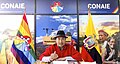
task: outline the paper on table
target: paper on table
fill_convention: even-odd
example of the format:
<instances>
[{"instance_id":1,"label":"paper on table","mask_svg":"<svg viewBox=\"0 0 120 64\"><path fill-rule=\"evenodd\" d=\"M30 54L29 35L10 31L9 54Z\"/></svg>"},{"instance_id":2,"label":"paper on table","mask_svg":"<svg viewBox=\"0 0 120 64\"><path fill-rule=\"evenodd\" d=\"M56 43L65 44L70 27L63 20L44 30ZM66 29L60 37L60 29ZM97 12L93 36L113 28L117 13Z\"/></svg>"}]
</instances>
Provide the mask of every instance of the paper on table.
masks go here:
<instances>
[{"instance_id":1,"label":"paper on table","mask_svg":"<svg viewBox=\"0 0 120 64\"><path fill-rule=\"evenodd\" d=\"M80 64L96 64L96 62L80 62Z\"/></svg>"},{"instance_id":2,"label":"paper on table","mask_svg":"<svg viewBox=\"0 0 120 64\"><path fill-rule=\"evenodd\" d=\"M68 61L53 61L52 64L68 64Z\"/></svg>"},{"instance_id":3,"label":"paper on table","mask_svg":"<svg viewBox=\"0 0 120 64\"><path fill-rule=\"evenodd\" d=\"M74 61L76 60L71 57L72 56L68 56L66 57L65 57L67 61L73 61L74 59Z\"/></svg>"}]
</instances>

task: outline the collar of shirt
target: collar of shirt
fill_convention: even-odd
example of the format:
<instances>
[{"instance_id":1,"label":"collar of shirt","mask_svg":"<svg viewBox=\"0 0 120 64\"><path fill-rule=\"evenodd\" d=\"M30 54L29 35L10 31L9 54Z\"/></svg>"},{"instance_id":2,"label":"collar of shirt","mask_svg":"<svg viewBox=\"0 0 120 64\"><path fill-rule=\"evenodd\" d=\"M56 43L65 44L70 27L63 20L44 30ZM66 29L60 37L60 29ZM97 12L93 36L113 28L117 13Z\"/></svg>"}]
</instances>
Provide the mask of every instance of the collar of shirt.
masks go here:
<instances>
[{"instance_id":1,"label":"collar of shirt","mask_svg":"<svg viewBox=\"0 0 120 64\"><path fill-rule=\"evenodd\" d=\"M69 44L65 44L63 47L63 50L67 49L67 48ZM57 46L59 48L56 43L55 45L54 43L54 46Z\"/></svg>"}]
</instances>

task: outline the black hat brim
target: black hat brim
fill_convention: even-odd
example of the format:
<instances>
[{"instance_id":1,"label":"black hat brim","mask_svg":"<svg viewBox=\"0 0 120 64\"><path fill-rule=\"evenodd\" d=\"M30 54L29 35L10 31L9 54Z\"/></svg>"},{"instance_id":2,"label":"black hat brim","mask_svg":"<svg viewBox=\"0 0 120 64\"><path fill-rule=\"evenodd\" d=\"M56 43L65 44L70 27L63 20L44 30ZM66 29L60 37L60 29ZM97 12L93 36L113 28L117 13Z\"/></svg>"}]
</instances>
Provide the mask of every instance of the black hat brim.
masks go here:
<instances>
[{"instance_id":1,"label":"black hat brim","mask_svg":"<svg viewBox=\"0 0 120 64\"><path fill-rule=\"evenodd\" d=\"M57 36L53 38L56 39L58 37L62 37L69 38L65 36Z\"/></svg>"}]
</instances>

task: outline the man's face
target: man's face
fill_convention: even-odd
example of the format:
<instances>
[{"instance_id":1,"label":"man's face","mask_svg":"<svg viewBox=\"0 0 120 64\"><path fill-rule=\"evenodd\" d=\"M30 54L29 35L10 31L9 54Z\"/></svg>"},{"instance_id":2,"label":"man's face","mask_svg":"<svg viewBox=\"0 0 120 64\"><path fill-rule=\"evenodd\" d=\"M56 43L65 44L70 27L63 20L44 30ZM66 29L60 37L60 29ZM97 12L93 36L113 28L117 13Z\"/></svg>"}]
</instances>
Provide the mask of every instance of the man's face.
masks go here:
<instances>
[{"instance_id":1,"label":"man's face","mask_svg":"<svg viewBox=\"0 0 120 64\"><path fill-rule=\"evenodd\" d=\"M103 42L107 39L107 35L106 37L105 34L102 32L99 32L99 39L102 43Z\"/></svg>"},{"instance_id":2,"label":"man's face","mask_svg":"<svg viewBox=\"0 0 120 64\"><path fill-rule=\"evenodd\" d=\"M64 46L66 42L66 38L64 37L57 37L56 40L56 42L59 47L63 47Z\"/></svg>"}]
</instances>

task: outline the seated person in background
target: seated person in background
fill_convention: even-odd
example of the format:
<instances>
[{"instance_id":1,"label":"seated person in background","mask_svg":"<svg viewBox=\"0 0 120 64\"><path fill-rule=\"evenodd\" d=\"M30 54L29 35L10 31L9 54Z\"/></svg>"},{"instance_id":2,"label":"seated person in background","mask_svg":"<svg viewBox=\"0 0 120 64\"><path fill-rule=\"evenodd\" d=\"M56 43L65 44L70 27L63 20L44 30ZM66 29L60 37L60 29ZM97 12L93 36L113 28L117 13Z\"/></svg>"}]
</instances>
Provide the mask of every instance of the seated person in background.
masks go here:
<instances>
[{"instance_id":1,"label":"seated person in background","mask_svg":"<svg viewBox=\"0 0 120 64\"><path fill-rule=\"evenodd\" d=\"M107 45L104 52L103 53L102 57L103 63L107 63L107 61L115 61L115 60L117 57L117 50L115 48L115 43L116 43L114 38L112 37L111 36L108 40L108 44Z\"/></svg>"},{"instance_id":2,"label":"seated person in background","mask_svg":"<svg viewBox=\"0 0 120 64\"><path fill-rule=\"evenodd\" d=\"M69 31L68 33L67 31L66 36L70 36L71 38L71 42L69 44L73 45L73 47L76 43L77 44L73 38L72 39L72 35Z\"/></svg>"},{"instance_id":3,"label":"seated person in background","mask_svg":"<svg viewBox=\"0 0 120 64\"><path fill-rule=\"evenodd\" d=\"M73 45L67 44L66 45L66 40L67 36L66 38L64 31L60 30L57 32L57 36L55 37L56 41L56 43L52 45L47 48L46 48L45 52L44 52L40 55L39 60L43 61L44 62L50 62L56 60L66 60L67 57L68 59L68 57L72 59L75 59L77 61L82 61L81 56L81 55L78 51L74 49Z\"/></svg>"}]
</instances>

